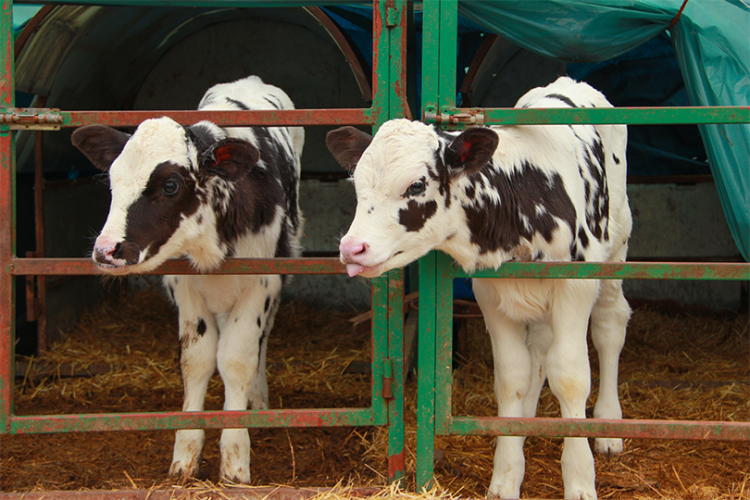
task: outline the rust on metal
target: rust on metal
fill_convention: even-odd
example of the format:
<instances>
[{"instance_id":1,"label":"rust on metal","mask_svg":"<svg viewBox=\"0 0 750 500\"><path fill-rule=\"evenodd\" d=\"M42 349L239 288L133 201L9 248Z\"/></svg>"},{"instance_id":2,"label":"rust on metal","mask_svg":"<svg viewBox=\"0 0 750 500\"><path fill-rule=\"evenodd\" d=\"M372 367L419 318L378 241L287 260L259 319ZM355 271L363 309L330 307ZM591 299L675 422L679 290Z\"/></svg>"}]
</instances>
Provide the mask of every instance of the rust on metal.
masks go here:
<instances>
[{"instance_id":1,"label":"rust on metal","mask_svg":"<svg viewBox=\"0 0 750 500\"><path fill-rule=\"evenodd\" d=\"M243 428L318 427L384 425L387 421L378 418L372 408L334 408L326 409L235 411L175 412L144 412L126 413L10 416L10 434L41 434L81 432L126 431L181 429Z\"/></svg>"},{"instance_id":2,"label":"rust on metal","mask_svg":"<svg viewBox=\"0 0 750 500\"><path fill-rule=\"evenodd\" d=\"M446 113L440 113L425 111L423 120L429 123L434 123L438 125L463 126L481 126L485 124L485 116L481 109L466 109L459 113L452 114Z\"/></svg>"},{"instance_id":3,"label":"rust on metal","mask_svg":"<svg viewBox=\"0 0 750 500\"><path fill-rule=\"evenodd\" d=\"M300 500L309 498L329 492L334 493L336 498L367 498L381 493L383 489L370 487L352 488L342 488L338 489L309 487L304 488L282 487L256 487L247 486L231 488L218 487L214 488L194 488L140 489L109 491L105 490L87 491L66 491L60 490L32 492L4 493L0 492L0 500L47 500L53 498L59 500L171 500L178 498L221 498L229 500L264 500Z\"/></svg>"},{"instance_id":4,"label":"rust on metal","mask_svg":"<svg viewBox=\"0 0 750 500\"><path fill-rule=\"evenodd\" d=\"M93 124L100 124L115 127L133 127L147 119L167 116L184 125L192 125L203 120L208 120L222 127L241 126L284 126L307 125L372 125L372 115L369 108L341 108L339 109L321 109L218 111L174 111L170 110L154 111L74 111L62 112L62 127L76 127Z\"/></svg>"},{"instance_id":5,"label":"rust on metal","mask_svg":"<svg viewBox=\"0 0 750 500\"><path fill-rule=\"evenodd\" d=\"M34 135L34 203L35 237L35 250L32 257L41 258L45 257L44 197L46 185L44 177L44 132L37 130ZM47 337L46 333L47 323L47 303L46 276L35 276L33 304L34 319L37 323L37 351L41 353L47 351ZM47 96L38 96L37 101L40 107L46 106ZM33 277L27 277L28 280Z\"/></svg>"},{"instance_id":6,"label":"rust on metal","mask_svg":"<svg viewBox=\"0 0 750 500\"><path fill-rule=\"evenodd\" d=\"M59 130L63 122L63 118L58 109L42 108L9 108L4 110L0 115L0 125L6 125L12 130L26 129L47 130Z\"/></svg>"},{"instance_id":7,"label":"rust on metal","mask_svg":"<svg viewBox=\"0 0 750 500\"><path fill-rule=\"evenodd\" d=\"M346 269L337 258L296 258L282 259L278 258L260 259L227 258L221 266L210 273L202 273L194 268L187 259L176 259L168 261L155 270L143 273L153 275L169 274L176 275L215 274L344 274ZM100 275L104 274L92 260L80 258L35 258L31 259L13 259L7 268L11 275Z\"/></svg>"},{"instance_id":8,"label":"rust on metal","mask_svg":"<svg viewBox=\"0 0 750 500\"><path fill-rule=\"evenodd\" d=\"M750 422L681 421L671 420L635 420L538 418L451 417L450 434L471 435L499 435L561 437L567 436L582 437L632 438L725 441L750 441Z\"/></svg>"},{"instance_id":9,"label":"rust on metal","mask_svg":"<svg viewBox=\"0 0 750 500\"><path fill-rule=\"evenodd\" d=\"M388 463L388 475L390 478L399 477L404 478L406 469L405 462L405 455L403 449L401 452L391 456L389 456Z\"/></svg>"}]
</instances>

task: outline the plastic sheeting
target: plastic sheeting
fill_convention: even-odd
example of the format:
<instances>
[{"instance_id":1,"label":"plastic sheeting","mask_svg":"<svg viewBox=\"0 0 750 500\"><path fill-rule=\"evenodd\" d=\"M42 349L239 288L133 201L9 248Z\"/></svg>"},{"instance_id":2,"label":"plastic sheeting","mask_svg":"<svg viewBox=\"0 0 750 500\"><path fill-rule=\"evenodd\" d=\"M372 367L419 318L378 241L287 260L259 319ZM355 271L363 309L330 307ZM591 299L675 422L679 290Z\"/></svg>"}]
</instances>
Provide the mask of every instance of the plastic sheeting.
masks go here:
<instances>
[{"instance_id":1,"label":"plastic sheeting","mask_svg":"<svg viewBox=\"0 0 750 500\"><path fill-rule=\"evenodd\" d=\"M669 27L683 5L683 0L636 0L625 2L618 0L531 0L524 2L512 0L459 0L459 12L482 27L536 53L571 62L599 62L616 57L643 43ZM750 40L747 33L750 22L750 3L746 0L690 0L671 30L676 53L692 106L750 106ZM750 261L750 124L700 125L712 170L729 227L744 258Z\"/></svg>"}]
</instances>

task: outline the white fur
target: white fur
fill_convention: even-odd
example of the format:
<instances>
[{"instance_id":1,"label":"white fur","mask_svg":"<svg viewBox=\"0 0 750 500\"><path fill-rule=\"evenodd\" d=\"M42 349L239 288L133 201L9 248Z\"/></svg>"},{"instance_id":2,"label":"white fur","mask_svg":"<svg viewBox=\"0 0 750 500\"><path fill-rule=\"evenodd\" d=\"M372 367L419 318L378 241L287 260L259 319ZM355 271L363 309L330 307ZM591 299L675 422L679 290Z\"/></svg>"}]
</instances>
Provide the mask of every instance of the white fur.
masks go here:
<instances>
[{"instance_id":1,"label":"white fur","mask_svg":"<svg viewBox=\"0 0 750 500\"><path fill-rule=\"evenodd\" d=\"M621 281L510 279L476 279L473 288L490 333L495 361L495 387L499 417L534 417L539 395L546 378L559 402L563 418L585 418L586 401L591 388L586 337L590 315L593 340L600 357L601 372L600 393L594 412L598 418L622 418L617 391L617 366L630 310L622 294ZM462 204L477 207L478 201L465 198L464 189L470 182L466 175L451 179L452 202L448 208L429 172L435 172L434 152L444 147L431 126L405 120L394 120L383 125L361 157L353 174L358 203L354 220L341 245L357 253L356 263L369 278L412 262L434 248L447 252L468 272L481 268L497 268L509 260L527 260L539 250L547 261L570 261L571 229L560 220L550 242L539 236L522 240L517 248L484 253L473 243ZM593 181L586 167L579 173L584 151L576 137L591 141L595 131L591 126L532 125L493 127L500 140L492 160L496 168L511 172L527 161L547 173L559 173L579 219L593 207L586 207L584 181ZM586 261L624 261L632 223L625 190L626 126L595 126L604 146L609 195L609 241L596 240L586 227L590 244L584 253ZM596 499L594 460L586 439L566 437L562 463L566 499ZM493 476L489 488L490 497L519 498L524 471L523 441L522 437L499 437L497 443ZM530 91L519 100L518 107L564 107L563 101L544 97L552 93L567 96L579 106L611 107L604 97L589 86L563 77L547 87ZM418 231L407 232L399 222L399 210L407 206L404 189L423 176L429 182L421 201L438 200L437 213ZM596 451L612 453L622 452L621 439L597 439ZM500 203L504 202L483 173L475 189ZM614 164L613 153L620 159L620 165ZM536 213L543 213L546 208L537 206Z\"/></svg>"}]
</instances>

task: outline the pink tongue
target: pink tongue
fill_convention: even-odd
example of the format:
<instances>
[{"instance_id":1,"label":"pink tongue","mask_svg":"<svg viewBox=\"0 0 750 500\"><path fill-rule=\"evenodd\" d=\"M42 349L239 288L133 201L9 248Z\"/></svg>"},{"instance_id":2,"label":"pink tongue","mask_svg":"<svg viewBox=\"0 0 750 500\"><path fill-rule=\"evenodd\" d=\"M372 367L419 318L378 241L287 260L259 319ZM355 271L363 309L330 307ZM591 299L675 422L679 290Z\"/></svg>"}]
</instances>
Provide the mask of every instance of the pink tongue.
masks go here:
<instances>
[{"instance_id":1,"label":"pink tongue","mask_svg":"<svg viewBox=\"0 0 750 500\"><path fill-rule=\"evenodd\" d=\"M363 272L364 268L363 266L356 264L347 264L346 268L348 273L349 277L353 277Z\"/></svg>"}]
</instances>

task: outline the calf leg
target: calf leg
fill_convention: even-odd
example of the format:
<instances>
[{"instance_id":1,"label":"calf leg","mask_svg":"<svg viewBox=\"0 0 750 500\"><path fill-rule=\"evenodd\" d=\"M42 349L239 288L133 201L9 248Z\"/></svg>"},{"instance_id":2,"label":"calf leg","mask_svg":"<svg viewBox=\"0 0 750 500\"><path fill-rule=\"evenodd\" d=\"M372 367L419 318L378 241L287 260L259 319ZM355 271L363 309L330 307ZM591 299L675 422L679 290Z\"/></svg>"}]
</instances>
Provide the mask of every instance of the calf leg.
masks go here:
<instances>
[{"instance_id":1,"label":"calf leg","mask_svg":"<svg viewBox=\"0 0 750 500\"><path fill-rule=\"evenodd\" d=\"M600 369L599 393L594 410L594 417L606 419L622 419L622 414L618 394L618 373L619 357L625 341L627 324L630 316L631 310L622 292L622 282L618 280L603 280L600 285L600 294L591 314L591 323L592 339L598 354ZM623 452L623 439L597 438L595 442L595 450L599 453L614 454Z\"/></svg>"},{"instance_id":2,"label":"calf leg","mask_svg":"<svg viewBox=\"0 0 750 500\"><path fill-rule=\"evenodd\" d=\"M567 282L560 282L555 287L552 306L552 321L554 338L547 355L547 370L550 387L560 404L562 417L580 419L585 418L586 402L590 392L590 367L588 358L587 337L588 321L597 292L597 283L592 281L580 281L573 283L571 279ZM565 499L596 499L595 476L593 456L586 438L565 438L561 462L565 493Z\"/></svg>"},{"instance_id":3,"label":"calf leg","mask_svg":"<svg viewBox=\"0 0 750 500\"><path fill-rule=\"evenodd\" d=\"M529 347L531 365L530 376L530 388L524 400L524 417L530 418L536 416L536 412L541 391L547 376L546 372L545 363L546 356L553 339L553 333L550 325L548 321L544 321L529 325L529 339L528 343Z\"/></svg>"},{"instance_id":4,"label":"calf leg","mask_svg":"<svg viewBox=\"0 0 750 500\"><path fill-rule=\"evenodd\" d=\"M180 305L180 326L181 356L180 361L184 390L183 411L203 411L208 382L216 369L216 355L218 336L218 330L213 315L195 306L200 302L184 303ZM184 477L194 476L198 473L206 433L201 429L177 430L172 461L169 471L170 475Z\"/></svg>"},{"instance_id":5,"label":"calf leg","mask_svg":"<svg viewBox=\"0 0 750 500\"><path fill-rule=\"evenodd\" d=\"M530 389L529 374L531 370L531 362L526 342L527 329L524 324L511 321L497 310L497 301L494 297L495 292L480 280L474 280L473 287L477 301L482 311L492 343L494 366L495 391L498 403L498 417L524 417L524 401ZM523 451L524 437L512 436L499 436L496 442L493 473L489 490L489 496L499 498L519 498L521 485L525 470L525 464Z\"/></svg>"},{"instance_id":6,"label":"calf leg","mask_svg":"<svg viewBox=\"0 0 750 500\"><path fill-rule=\"evenodd\" d=\"M265 371L265 333L268 320L277 291L271 293L266 287L250 287L228 317L222 330L217 353L218 368L225 386L225 410L247 410L249 400L253 409L263 409L268 407L268 394ZM250 483L250 441L247 429L223 429L221 439L221 476L232 481L244 483Z\"/></svg>"}]
</instances>

